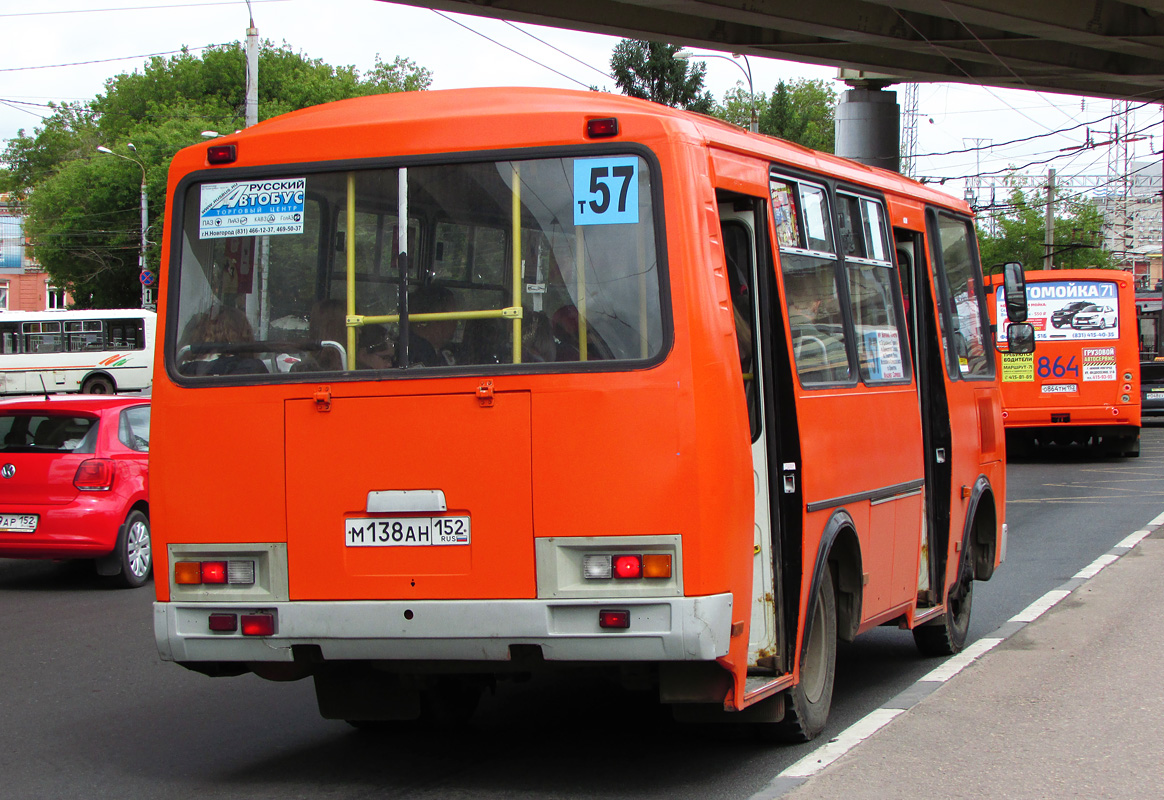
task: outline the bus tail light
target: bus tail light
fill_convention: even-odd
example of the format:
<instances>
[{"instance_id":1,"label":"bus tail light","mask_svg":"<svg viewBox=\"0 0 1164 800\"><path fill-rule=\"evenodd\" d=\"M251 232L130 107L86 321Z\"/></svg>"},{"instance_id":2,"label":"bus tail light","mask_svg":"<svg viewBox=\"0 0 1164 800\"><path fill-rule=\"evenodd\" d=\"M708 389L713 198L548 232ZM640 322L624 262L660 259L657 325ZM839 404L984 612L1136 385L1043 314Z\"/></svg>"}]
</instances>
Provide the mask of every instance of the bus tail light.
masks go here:
<instances>
[{"instance_id":1,"label":"bus tail light","mask_svg":"<svg viewBox=\"0 0 1164 800\"><path fill-rule=\"evenodd\" d=\"M642 565L642 558L638 555L620 555L613 558L613 570L615 578L624 579L634 579L641 578L643 574Z\"/></svg>"},{"instance_id":2,"label":"bus tail light","mask_svg":"<svg viewBox=\"0 0 1164 800\"><path fill-rule=\"evenodd\" d=\"M208 626L210 631L219 632L234 632L238 630L238 618L236 614L230 613L214 613L209 615Z\"/></svg>"},{"instance_id":3,"label":"bus tail light","mask_svg":"<svg viewBox=\"0 0 1164 800\"><path fill-rule=\"evenodd\" d=\"M107 491L111 489L116 471L116 466L114 460L101 458L86 459L79 465L74 478L74 486L81 491Z\"/></svg>"},{"instance_id":4,"label":"bus tail light","mask_svg":"<svg viewBox=\"0 0 1164 800\"><path fill-rule=\"evenodd\" d=\"M241 631L244 636L269 636L274 635L275 629L275 616L271 613L255 613L241 615Z\"/></svg>"},{"instance_id":5,"label":"bus tail light","mask_svg":"<svg viewBox=\"0 0 1164 800\"><path fill-rule=\"evenodd\" d=\"M174 564L174 583L182 585L212 585L216 584L251 585L255 584L255 562L250 560L225 561L217 560L208 561L179 561Z\"/></svg>"},{"instance_id":6,"label":"bus tail light","mask_svg":"<svg viewBox=\"0 0 1164 800\"><path fill-rule=\"evenodd\" d=\"M224 164L233 163L237 158L237 154L236 145L232 144L224 145L212 145L207 148L207 161L211 164Z\"/></svg>"},{"instance_id":7,"label":"bus tail light","mask_svg":"<svg viewBox=\"0 0 1164 800\"><path fill-rule=\"evenodd\" d=\"M588 138L610 138L618 135L619 127L617 118L600 118L587 120L586 127L586 134Z\"/></svg>"},{"instance_id":8,"label":"bus tail light","mask_svg":"<svg viewBox=\"0 0 1164 800\"><path fill-rule=\"evenodd\" d=\"M629 629L630 625L629 610L613 610L605 609L599 611L599 627L606 629Z\"/></svg>"},{"instance_id":9,"label":"bus tail light","mask_svg":"<svg viewBox=\"0 0 1164 800\"><path fill-rule=\"evenodd\" d=\"M583 559L583 575L588 580L604 580L613 578L623 580L646 579L669 579L672 575L672 554L646 554L642 555L618 554L586 554Z\"/></svg>"}]
</instances>

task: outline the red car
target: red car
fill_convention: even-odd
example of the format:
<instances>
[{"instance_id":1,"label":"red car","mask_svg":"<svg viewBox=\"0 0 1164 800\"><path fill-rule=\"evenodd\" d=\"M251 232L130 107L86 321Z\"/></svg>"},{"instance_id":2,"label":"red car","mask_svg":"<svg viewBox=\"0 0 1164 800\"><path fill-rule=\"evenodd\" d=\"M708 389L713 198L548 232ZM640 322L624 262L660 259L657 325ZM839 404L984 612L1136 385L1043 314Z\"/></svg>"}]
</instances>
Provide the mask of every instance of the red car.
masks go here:
<instances>
[{"instance_id":1,"label":"red car","mask_svg":"<svg viewBox=\"0 0 1164 800\"><path fill-rule=\"evenodd\" d=\"M139 587L149 579L152 567L149 510L148 456L150 413L149 397L58 395L0 401L0 558L94 559L99 574L114 577L124 587Z\"/></svg>"}]
</instances>

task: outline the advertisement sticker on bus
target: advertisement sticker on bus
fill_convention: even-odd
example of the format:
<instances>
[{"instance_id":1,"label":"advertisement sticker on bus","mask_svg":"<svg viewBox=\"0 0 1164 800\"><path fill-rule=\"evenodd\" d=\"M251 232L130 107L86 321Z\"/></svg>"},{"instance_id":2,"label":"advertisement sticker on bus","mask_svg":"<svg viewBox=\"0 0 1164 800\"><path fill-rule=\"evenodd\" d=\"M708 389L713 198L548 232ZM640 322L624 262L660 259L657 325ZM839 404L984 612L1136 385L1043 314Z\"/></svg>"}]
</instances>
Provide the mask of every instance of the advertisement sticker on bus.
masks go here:
<instances>
[{"instance_id":1,"label":"advertisement sticker on bus","mask_svg":"<svg viewBox=\"0 0 1164 800\"><path fill-rule=\"evenodd\" d=\"M199 239L265 235L299 234L303 231L306 178L284 178L272 180L203 184L200 188Z\"/></svg>"},{"instance_id":2,"label":"advertisement sticker on bus","mask_svg":"<svg viewBox=\"0 0 1164 800\"><path fill-rule=\"evenodd\" d=\"M1082 352L1083 366L1082 381L1115 381L1117 377L1116 354L1114 347L1105 347L1101 348L1084 348Z\"/></svg>"},{"instance_id":3,"label":"advertisement sticker on bus","mask_svg":"<svg viewBox=\"0 0 1164 800\"><path fill-rule=\"evenodd\" d=\"M1006 382L1034 382L1034 354L1023 354L1001 353L1001 381Z\"/></svg>"},{"instance_id":4,"label":"advertisement sticker on bus","mask_svg":"<svg viewBox=\"0 0 1164 800\"><path fill-rule=\"evenodd\" d=\"M1038 281L1027 284L1028 320L1035 327L1036 341L1114 339L1119 338L1119 316L1116 283L1104 281ZM1006 321L1006 313L1002 287L998 288L995 298L998 319ZM998 335L1000 343L1005 341L1005 324L999 326Z\"/></svg>"}]
</instances>

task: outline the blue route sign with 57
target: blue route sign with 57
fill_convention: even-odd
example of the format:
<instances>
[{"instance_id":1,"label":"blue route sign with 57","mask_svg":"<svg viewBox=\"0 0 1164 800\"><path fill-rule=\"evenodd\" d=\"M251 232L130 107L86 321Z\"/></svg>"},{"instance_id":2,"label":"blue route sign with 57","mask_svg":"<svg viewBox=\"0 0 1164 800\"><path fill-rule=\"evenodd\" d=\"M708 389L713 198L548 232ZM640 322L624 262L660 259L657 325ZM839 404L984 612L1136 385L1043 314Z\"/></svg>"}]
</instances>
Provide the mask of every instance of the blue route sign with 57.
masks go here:
<instances>
[{"instance_id":1,"label":"blue route sign with 57","mask_svg":"<svg viewBox=\"0 0 1164 800\"><path fill-rule=\"evenodd\" d=\"M633 156L580 159L574 160L574 225L633 224L639 222L638 205L638 158Z\"/></svg>"}]
</instances>

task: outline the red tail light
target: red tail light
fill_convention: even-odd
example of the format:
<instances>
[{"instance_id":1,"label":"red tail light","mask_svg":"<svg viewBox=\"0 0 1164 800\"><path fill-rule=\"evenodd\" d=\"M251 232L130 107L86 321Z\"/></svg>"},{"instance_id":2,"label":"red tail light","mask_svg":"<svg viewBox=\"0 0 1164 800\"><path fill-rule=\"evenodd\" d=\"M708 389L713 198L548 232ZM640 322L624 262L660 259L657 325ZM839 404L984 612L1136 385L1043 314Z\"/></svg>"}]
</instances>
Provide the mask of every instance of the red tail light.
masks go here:
<instances>
[{"instance_id":1,"label":"red tail light","mask_svg":"<svg viewBox=\"0 0 1164 800\"><path fill-rule=\"evenodd\" d=\"M108 491L112 486L116 471L115 461L108 459L87 459L80 464L74 478L74 486L81 491Z\"/></svg>"},{"instance_id":2,"label":"red tail light","mask_svg":"<svg viewBox=\"0 0 1164 800\"><path fill-rule=\"evenodd\" d=\"M245 614L241 615L241 631L243 635L250 636L269 636L274 635L275 619L272 614L262 613L256 613L254 614Z\"/></svg>"},{"instance_id":3,"label":"red tail light","mask_svg":"<svg viewBox=\"0 0 1164 800\"><path fill-rule=\"evenodd\" d=\"M212 145L207 148L207 159L210 164L222 164L233 163L237 158L236 146L232 144L227 145Z\"/></svg>"}]
</instances>

